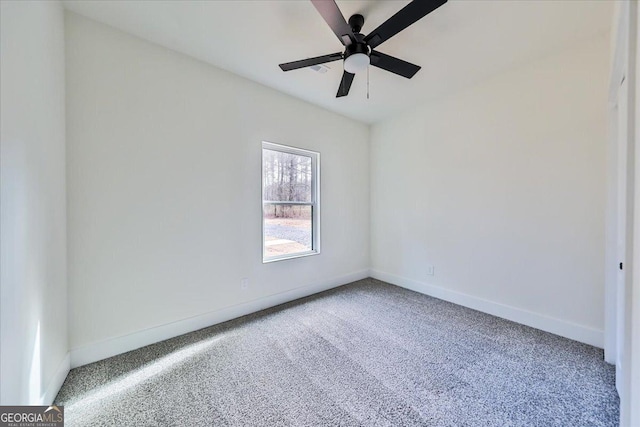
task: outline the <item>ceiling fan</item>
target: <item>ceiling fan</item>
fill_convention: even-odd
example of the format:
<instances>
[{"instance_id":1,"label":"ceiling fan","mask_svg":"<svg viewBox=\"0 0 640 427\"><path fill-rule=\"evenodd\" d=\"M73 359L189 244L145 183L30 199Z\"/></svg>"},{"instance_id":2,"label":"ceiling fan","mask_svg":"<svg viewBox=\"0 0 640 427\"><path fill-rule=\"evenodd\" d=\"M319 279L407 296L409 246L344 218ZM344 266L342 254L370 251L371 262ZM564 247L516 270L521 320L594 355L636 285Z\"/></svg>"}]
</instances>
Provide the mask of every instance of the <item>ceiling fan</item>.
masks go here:
<instances>
[{"instance_id":1,"label":"ceiling fan","mask_svg":"<svg viewBox=\"0 0 640 427\"><path fill-rule=\"evenodd\" d=\"M367 68L369 64L385 70L410 79L419 71L421 67L374 50L378 46L444 4L448 0L414 0L366 36L360 33L364 22L364 17L359 14L352 15L347 23L334 0L310 0L341 42L345 47L345 51L286 63L278 65L284 72L344 59L344 71L336 97L347 96L356 73Z\"/></svg>"}]
</instances>

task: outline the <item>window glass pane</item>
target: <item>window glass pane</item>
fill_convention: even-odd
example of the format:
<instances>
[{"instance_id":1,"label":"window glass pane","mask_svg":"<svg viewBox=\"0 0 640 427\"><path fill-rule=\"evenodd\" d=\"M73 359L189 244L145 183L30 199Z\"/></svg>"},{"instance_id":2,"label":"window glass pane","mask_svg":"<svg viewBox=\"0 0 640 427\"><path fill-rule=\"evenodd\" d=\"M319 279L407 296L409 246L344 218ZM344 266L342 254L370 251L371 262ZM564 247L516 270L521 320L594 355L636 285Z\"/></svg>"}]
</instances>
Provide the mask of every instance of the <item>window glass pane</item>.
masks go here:
<instances>
[{"instance_id":1,"label":"window glass pane","mask_svg":"<svg viewBox=\"0 0 640 427\"><path fill-rule=\"evenodd\" d=\"M308 205L284 205L264 204L263 212L264 218L264 233L265 257L270 257L295 254L302 252L307 252L312 250L312 207Z\"/></svg>"},{"instance_id":2,"label":"window glass pane","mask_svg":"<svg viewBox=\"0 0 640 427\"><path fill-rule=\"evenodd\" d=\"M281 152L267 149L263 149L263 200L268 201L286 201L311 202L312 195L311 191L312 185L312 157Z\"/></svg>"}]
</instances>

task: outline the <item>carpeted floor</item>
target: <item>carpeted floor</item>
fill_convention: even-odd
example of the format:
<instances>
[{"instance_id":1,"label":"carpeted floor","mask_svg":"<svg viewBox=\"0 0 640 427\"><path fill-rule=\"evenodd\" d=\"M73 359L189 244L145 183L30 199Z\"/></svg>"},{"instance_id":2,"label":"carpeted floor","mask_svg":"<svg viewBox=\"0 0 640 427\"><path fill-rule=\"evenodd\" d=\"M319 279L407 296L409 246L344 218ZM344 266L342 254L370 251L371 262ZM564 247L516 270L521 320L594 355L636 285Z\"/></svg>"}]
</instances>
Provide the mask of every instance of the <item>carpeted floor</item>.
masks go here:
<instances>
[{"instance_id":1,"label":"carpeted floor","mask_svg":"<svg viewBox=\"0 0 640 427\"><path fill-rule=\"evenodd\" d=\"M614 368L603 362L602 350L374 280L367 279L281 306L195 332L72 370L55 401L65 407L66 426L203 426L334 426L618 426L618 400L614 385Z\"/></svg>"}]
</instances>

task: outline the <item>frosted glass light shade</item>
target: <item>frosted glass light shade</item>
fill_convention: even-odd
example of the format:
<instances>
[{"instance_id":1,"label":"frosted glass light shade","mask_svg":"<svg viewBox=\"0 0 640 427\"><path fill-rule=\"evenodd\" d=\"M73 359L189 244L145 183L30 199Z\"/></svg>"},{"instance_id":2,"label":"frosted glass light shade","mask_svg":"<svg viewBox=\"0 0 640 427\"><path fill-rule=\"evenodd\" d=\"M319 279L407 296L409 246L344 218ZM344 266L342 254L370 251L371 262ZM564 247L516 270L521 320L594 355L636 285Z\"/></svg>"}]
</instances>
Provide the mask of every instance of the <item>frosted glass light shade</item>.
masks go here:
<instances>
[{"instance_id":1,"label":"frosted glass light shade","mask_svg":"<svg viewBox=\"0 0 640 427\"><path fill-rule=\"evenodd\" d=\"M360 71L365 70L370 63L370 59L369 56L363 53L354 53L346 58L344 61L344 70L350 73L355 74Z\"/></svg>"}]
</instances>

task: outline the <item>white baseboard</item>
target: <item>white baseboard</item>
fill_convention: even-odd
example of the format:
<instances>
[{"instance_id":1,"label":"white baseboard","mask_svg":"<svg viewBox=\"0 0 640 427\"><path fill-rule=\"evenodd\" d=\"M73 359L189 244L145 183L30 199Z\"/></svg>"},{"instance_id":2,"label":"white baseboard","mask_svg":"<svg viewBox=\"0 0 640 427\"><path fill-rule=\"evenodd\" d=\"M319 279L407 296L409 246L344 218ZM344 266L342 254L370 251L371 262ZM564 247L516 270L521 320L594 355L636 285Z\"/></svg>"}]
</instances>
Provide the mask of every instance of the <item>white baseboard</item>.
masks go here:
<instances>
[{"instance_id":1,"label":"white baseboard","mask_svg":"<svg viewBox=\"0 0 640 427\"><path fill-rule=\"evenodd\" d=\"M370 271L371 277L411 290L499 317L577 341L602 348L604 343L604 331L554 318L526 310L480 298L396 275L372 269Z\"/></svg>"},{"instance_id":2,"label":"white baseboard","mask_svg":"<svg viewBox=\"0 0 640 427\"><path fill-rule=\"evenodd\" d=\"M220 323L278 305L311 295L355 281L369 277L369 270L362 270L353 273L321 281L302 287L200 315L136 332L126 335L105 340L80 347L71 350L71 367L73 368L88 364L187 333Z\"/></svg>"},{"instance_id":3,"label":"white baseboard","mask_svg":"<svg viewBox=\"0 0 640 427\"><path fill-rule=\"evenodd\" d=\"M42 395L40 405L51 405L53 402L64 382L70 370L70 353L67 353L65 357L59 366L57 370L55 375L49 384L44 394Z\"/></svg>"}]
</instances>

